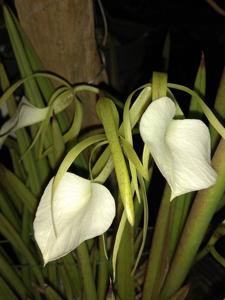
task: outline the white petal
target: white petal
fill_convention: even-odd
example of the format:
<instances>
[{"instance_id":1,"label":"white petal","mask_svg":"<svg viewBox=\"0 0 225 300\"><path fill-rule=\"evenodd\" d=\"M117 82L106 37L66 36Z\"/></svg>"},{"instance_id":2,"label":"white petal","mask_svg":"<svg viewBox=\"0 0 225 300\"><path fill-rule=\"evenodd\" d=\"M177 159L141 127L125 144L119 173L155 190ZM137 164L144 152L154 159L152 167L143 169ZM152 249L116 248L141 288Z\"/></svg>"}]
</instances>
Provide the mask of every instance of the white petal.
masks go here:
<instances>
[{"instance_id":1,"label":"white petal","mask_svg":"<svg viewBox=\"0 0 225 300\"><path fill-rule=\"evenodd\" d=\"M34 222L34 234L37 242L42 253L45 264L50 261L54 260L63 256L72 251L84 241L94 237L103 233L110 227L115 215L115 203L113 198L108 189L102 185L95 183L91 183L90 181L68 172L67 172L62 179L55 193L53 204L53 208L54 220L56 228L57 236L55 236L51 216L51 195L53 178L49 183L44 192L39 205Z\"/></svg>"},{"instance_id":2,"label":"white petal","mask_svg":"<svg viewBox=\"0 0 225 300\"><path fill-rule=\"evenodd\" d=\"M172 158L165 140L165 136L167 128L169 125L175 114L175 106L173 102L169 99L167 97L163 97L151 103L142 116L140 123L140 133L144 143L148 146L155 161L162 174L166 179L170 186L172 185L172 181L171 174L173 166L172 165Z\"/></svg>"},{"instance_id":3,"label":"white petal","mask_svg":"<svg viewBox=\"0 0 225 300\"><path fill-rule=\"evenodd\" d=\"M172 120L175 114L175 104L166 96L155 101L150 105L141 118L140 129L141 135L143 140L149 147L153 157L158 167L170 186L172 191L171 196L171 200L177 196L181 195L188 192L204 189L214 184L216 180L216 173L210 165L210 135L207 127L201 120Z\"/></svg>"},{"instance_id":4,"label":"white petal","mask_svg":"<svg viewBox=\"0 0 225 300\"><path fill-rule=\"evenodd\" d=\"M29 126L44 120L45 119L49 109L49 107L42 108L38 108L34 106L30 103L23 97L23 98L18 107L17 111L9 120L4 123L0 130L0 147L1 147L8 135L23 127Z\"/></svg>"},{"instance_id":5,"label":"white petal","mask_svg":"<svg viewBox=\"0 0 225 300\"><path fill-rule=\"evenodd\" d=\"M172 193L172 198L188 192L204 189L209 187L215 183L217 175L210 164L210 135L207 126L202 121L189 119L187 120L173 120L169 126L166 136L166 140L172 156L173 162L173 167L174 179Z\"/></svg>"},{"instance_id":6,"label":"white petal","mask_svg":"<svg viewBox=\"0 0 225 300\"><path fill-rule=\"evenodd\" d=\"M32 125L42 121L45 119L49 109L49 107L42 108L38 108L33 105L25 99L25 97L24 96L21 102L20 109L20 110L18 123L16 128L18 129L24 127Z\"/></svg>"}]
</instances>

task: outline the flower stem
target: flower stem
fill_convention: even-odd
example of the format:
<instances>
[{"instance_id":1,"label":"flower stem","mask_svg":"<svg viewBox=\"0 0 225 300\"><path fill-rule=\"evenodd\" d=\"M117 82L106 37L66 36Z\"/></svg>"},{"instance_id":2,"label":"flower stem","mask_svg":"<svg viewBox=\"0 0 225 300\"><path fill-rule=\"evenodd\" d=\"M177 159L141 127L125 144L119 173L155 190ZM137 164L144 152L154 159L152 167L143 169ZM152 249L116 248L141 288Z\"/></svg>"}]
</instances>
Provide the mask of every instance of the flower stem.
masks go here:
<instances>
[{"instance_id":1,"label":"flower stem","mask_svg":"<svg viewBox=\"0 0 225 300\"><path fill-rule=\"evenodd\" d=\"M152 84L152 100L155 100L161 97L162 97L166 96L167 92L167 75L166 73L154 72L153 71Z\"/></svg>"},{"instance_id":2,"label":"flower stem","mask_svg":"<svg viewBox=\"0 0 225 300\"><path fill-rule=\"evenodd\" d=\"M116 279L116 288L120 299L127 300L134 300L135 298L135 294L134 277L132 273L132 269L134 264L134 229L126 220L126 224L123 233L119 248L117 260Z\"/></svg>"},{"instance_id":3,"label":"flower stem","mask_svg":"<svg viewBox=\"0 0 225 300\"><path fill-rule=\"evenodd\" d=\"M168 185L166 185L161 203L159 212L157 218L157 222L155 228L152 244L147 270L145 278L145 281L143 293L142 300L153 299L152 297L154 292L154 288L156 281L157 275L160 269L161 260L163 251L164 243L166 235L169 216L170 202L170 189Z\"/></svg>"},{"instance_id":4,"label":"flower stem","mask_svg":"<svg viewBox=\"0 0 225 300\"><path fill-rule=\"evenodd\" d=\"M169 224L169 230L168 228L169 234L168 247L167 252L169 261L171 260L174 254L180 236L183 229L184 224L187 217L188 209L191 203L191 198L192 200L191 194L186 194L180 196L173 200L171 207L170 213Z\"/></svg>"},{"instance_id":5,"label":"flower stem","mask_svg":"<svg viewBox=\"0 0 225 300\"><path fill-rule=\"evenodd\" d=\"M156 281L159 277L158 273L161 269L161 262L167 229L168 222L169 218L170 208L170 189L168 185L166 185L160 207L154 232L152 244L146 273L143 293L142 300L153 299L158 292L158 283L156 289L155 288ZM152 101L153 101L161 97L166 96L167 90L167 74L163 73L153 72L152 85Z\"/></svg>"},{"instance_id":6,"label":"flower stem","mask_svg":"<svg viewBox=\"0 0 225 300\"><path fill-rule=\"evenodd\" d=\"M98 240L99 242L99 253L100 261L98 269L98 285L97 290L98 300L104 300L106 296L107 291L107 287L109 276L109 272L108 268L109 263L105 255L104 246L104 240L103 236L100 236Z\"/></svg>"},{"instance_id":7,"label":"flower stem","mask_svg":"<svg viewBox=\"0 0 225 300\"><path fill-rule=\"evenodd\" d=\"M91 265L90 259L86 243L82 243L77 249L77 253L80 267L82 275L83 281L84 290L85 294L85 299L88 300L97 300L97 295L95 285L95 283L92 270Z\"/></svg>"}]
</instances>

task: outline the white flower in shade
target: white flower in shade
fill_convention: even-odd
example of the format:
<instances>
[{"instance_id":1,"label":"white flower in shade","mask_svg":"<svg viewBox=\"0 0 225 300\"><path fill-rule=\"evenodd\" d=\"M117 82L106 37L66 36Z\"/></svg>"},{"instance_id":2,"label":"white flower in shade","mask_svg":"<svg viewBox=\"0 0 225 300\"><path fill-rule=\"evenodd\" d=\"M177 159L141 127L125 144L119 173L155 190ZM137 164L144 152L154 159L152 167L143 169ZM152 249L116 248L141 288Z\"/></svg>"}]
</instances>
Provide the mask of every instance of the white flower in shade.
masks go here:
<instances>
[{"instance_id":1,"label":"white flower in shade","mask_svg":"<svg viewBox=\"0 0 225 300\"><path fill-rule=\"evenodd\" d=\"M102 185L83 178L72 173L66 172L55 191L53 200L51 202L52 194L52 189L53 179L51 179L44 192L38 207L33 225L35 239L42 253L44 264L57 259L65 255L73 250L77 247L84 241L102 234L110 227L115 216L115 204L114 199L108 189ZM52 211L54 222L55 228L53 227L52 218Z\"/></svg>"},{"instance_id":2,"label":"white flower in shade","mask_svg":"<svg viewBox=\"0 0 225 300\"><path fill-rule=\"evenodd\" d=\"M27 101L25 97L23 97L21 102L20 103L16 112L8 121L6 121L0 129L0 149L8 135L12 134L13 133L17 130L24 127L29 126L42 121L45 119L49 110L49 107L41 108L37 108Z\"/></svg>"},{"instance_id":3,"label":"white flower in shade","mask_svg":"<svg viewBox=\"0 0 225 300\"><path fill-rule=\"evenodd\" d=\"M210 164L210 137L208 128L202 121L195 119L173 120L176 112L176 107L173 101L166 97L162 97L152 102L141 117L140 124L140 130L141 136L144 142L149 148L156 164L167 181L171 189L171 200L180 195L193 191L204 189L209 187L215 183L217 175Z\"/></svg>"}]
</instances>

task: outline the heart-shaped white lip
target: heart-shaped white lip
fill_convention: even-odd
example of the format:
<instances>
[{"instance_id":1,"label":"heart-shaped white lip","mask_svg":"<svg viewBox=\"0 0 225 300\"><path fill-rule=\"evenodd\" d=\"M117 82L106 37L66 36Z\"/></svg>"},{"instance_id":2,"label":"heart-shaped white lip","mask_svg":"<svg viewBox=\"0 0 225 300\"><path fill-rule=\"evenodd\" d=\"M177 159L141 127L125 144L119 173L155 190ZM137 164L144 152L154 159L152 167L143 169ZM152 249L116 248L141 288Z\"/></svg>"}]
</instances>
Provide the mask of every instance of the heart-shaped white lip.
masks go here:
<instances>
[{"instance_id":1,"label":"heart-shaped white lip","mask_svg":"<svg viewBox=\"0 0 225 300\"><path fill-rule=\"evenodd\" d=\"M171 190L171 200L180 195L193 191L204 189L209 187L215 183L217 177L216 173L210 164L211 160L210 155L210 137L208 128L202 121L194 119L173 120L176 112L176 107L173 101L167 97L162 97L152 102L141 117L140 124L140 130L141 136L144 142L149 148L155 162L162 174L165 178L170 186Z\"/></svg>"},{"instance_id":2,"label":"heart-shaped white lip","mask_svg":"<svg viewBox=\"0 0 225 300\"><path fill-rule=\"evenodd\" d=\"M115 216L115 201L108 189L102 185L83 178L67 171L61 180L55 192L51 208L52 184L54 179L51 179L44 192L38 207L33 225L35 239L42 253L44 264L57 259L65 255L73 250L77 247L84 241L102 234L110 227ZM53 211L54 222L56 233L53 226L51 213Z\"/></svg>"}]
</instances>

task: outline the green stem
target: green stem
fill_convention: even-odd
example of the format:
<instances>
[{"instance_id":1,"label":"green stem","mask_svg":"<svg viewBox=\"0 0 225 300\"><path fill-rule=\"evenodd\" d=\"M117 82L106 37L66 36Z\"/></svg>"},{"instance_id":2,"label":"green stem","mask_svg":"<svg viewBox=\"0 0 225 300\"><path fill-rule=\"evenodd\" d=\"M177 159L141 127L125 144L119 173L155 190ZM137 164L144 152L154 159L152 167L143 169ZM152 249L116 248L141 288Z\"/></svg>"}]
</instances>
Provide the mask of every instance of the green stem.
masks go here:
<instances>
[{"instance_id":1,"label":"green stem","mask_svg":"<svg viewBox=\"0 0 225 300\"><path fill-rule=\"evenodd\" d=\"M152 99L155 100L161 97L162 97L166 96L167 92L167 75L166 73L154 72L153 71L152 84Z\"/></svg>"},{"instance_id":2,"label":"green stem","mask_svg":"<svg viewBox=\"0 0 225 300\"><path fill-rule=\"evenodd\" d=\"M224 207L225 205L225 194L224 194L222 199L217 208L217 212L218 211Z\"/></svg>"},{"instance_id":3,"label":"green stem","mask_svg":"<svg viewBox=\"0 0 225 300\"><path fill-rule=\"evenodd\" d=\"M66 273L67 273L69 278L69 283L70 281L73 291L74 296L75 294L75 299L81 299L81 294L82 286L81 282L82 278L80 278L80 271L78 267L77 263L74 258L72 253L63 257L61 260L62 263Z\"/></svg>"},{"instance_id":4,"label":"green stem","mask_svg":"<svg viewBox=\"0 0 225 300\"><path fill-rule=\"evenodd\" d=\"M212 161L212 165L217 172L218 176L216 184L210 188L200 191L197 195L188 218L183 232L174 258L172 262L170 270L166 279L164 287L161 294L160 300L166 300L176 293L184 281L191 267L200 245L213 215L216 210L225 190L225 161L224 157L225 149L225 140L221 139L220 143L216 151Z\"/></svg>"},{"instance_id":5,"label":"green stem","mask_svg":"<svg viewBox=\"0 0 225 300\"><path fill-rule=\"evenodd\" d=\"M160 269L160 265L163 251L164 243L166 235L168 222L169 218L170 202L170 189L168 185L166 185L161 203L160 208L158 215L153 237L151 250L146 273L143 293L142 300L154 299L152 297L154 291L154 287L156 280L157 275Z\"/></svg>"},{"instance_id":6,"label":"green stem","mask_svg":"<svg viewBox=\"0 0 225 300\"><path fill-rule=\"evenodd\" d=\"M109 276L108 275L108 261L105 255L104 246L104 240L103 236L100 236L99 239L99 258L98 277L98 285L97 292L98 300L105 300L106 295L107 291L107 285Z\"/></svg>"},{"instance_id":7,"label":"green stem","mask_svg":"<svg viewBox=\"0 0 225 300\"><path fill-rule=\"evenodd\" d=\"M83 280L83 283L86 300L97 300L97 295L95 285L95 281L93 275L90 259L87 247L85 243L83 243L76 249L77 253L80 267Z\"/></svg>"},{"instance_id":8,"label":"green stem","mask_svg":"<svg viewBox=\"0 0 225 300\"><path fill-rule=\"evenodd\" d=\"M171 207L170 217L169 230L168 252L168 256L169 262L173 256L180 236L187 216L189 206L191 202L191 194L185 194L173 200Z\"/></svg>"},{"instance_id":9,"label":"green stem","mask_svg":"<svg viewBox=\"0 0 225 300\"><path fill-rule=\"evenodd\" d=\"M57 279L59 271L58 269L57 262L56 260L56 262L54 261L47 265L48 279L52 287L55 289L57 288Z\"/></svg>"},{"instance_id":10,"label":"green stem","mask_svg":"<svg viewBox=\"0 0 225 300\"><path fill-rule=\"evenodd\" d=\"M225 104L224 106L225 98L225 67L224 67L218 90L217 93L214 106L216 113L219 115L220 119L224 119L225 117ZM219 135L217 131L210 125L210 129L211 139L212 149L214 150L219 141L220 136Z\"/></svg>"},{"instance_id":11,"label":"green stem","mask_svg":"<svg viewBox=\"0 0 225 300\"><path fill-rule=\"evenodd\" d=\"M163 251L166 235L169 218L170 210L170 189L168 185L166 185L160 207L154 232L152 244L148 264L147 271L145 279L144 288L142 299L145 300L150 299L154 299L158 293L159 284L156 282L158 278L162 276L158 274L162 268L161 266ZM152 85L152 101L156 100L161 97L166 96L167 90L167 74L163 73L153 72ZM156 288L154 287L156 283Z\"/></svg>"},{"instance_id":12,"label":"green stem","mask_svg":"<svg viewBox=\"0 0 225 300\"><path fill-rule=\"evenodd\" d=\"M135 298L134 281L134 277L132 274L132 270L134 262L134 228L130 225L128 221L126 221L126 224L123 233L119 248L117 260L116 277L116 284L117 290L119 297L119 299L128 300L134 300Z\"/></svg>"},{"instance_id":13,"label":"green stem","mask_svg":"<svg viewBox=\"0 0 225 300\"><path fill-rule=\"evenodd\" d=\"M40 178L38 175L37 169L35 163L36 159L35 161L33 150L31 150L23 160L23 163L28 176L28 184L30 189L35 196L39 196L40 194L41 189ZM30 144L29 140L30 140L25 130L23 129L19 129L16 134L18 143L20 150L21 156L26 151Z\"/></svg>"},{"instance_id":14,"label":"green stem","mask_svg":"<svg viewBox=\"0 0 225 300\"><path fill-rule=\"evenodd\" d=\"M14 288L17 293L20 297L22 299L26 299L26 295L29 294L30 296L30 292L28 292L27 288L24 283L19 276L17 272L15 272L14 266L11 264L10 263L4 255L0 251L0 267L1 277L5 278ZM1 296L2 298L2 293Z\"/></svg>"},{"instance_id":15,"label":"green stem","mask_svg":"<svg viewBox=\"0 0 225 300\"><path fill-rule=\"evenodd\" d=\"M182 217L183 212L184 196L183 199L179 199L179 198L174 199L171 205L171 208L169 220L169 234L168 253L168 259L170 260L173 255L175 247L176 247L177 241L179 237L180 227L181 215Z\"/></svg>"},{"instance_id":16,"label":"green stem","mask_svg":"<svg viewBox=\"0 0 225 300\"><path fill-rule=\"evenodd\" d=\"M161 257L160 267L156 278L153 292L152 299L158 299L160 291L162 287L168 271L171 260L173 256L179 240L183 227L187 215L186 202L190 203L189 198L191 199L190 194L186 195L183 195L174 200L171 204L169 214L169 218L162 252Z\"/></svg>"},{"instance_id":17,"label":"green stem","mask_svg":"<svg viewBox=\"0 0 225 300\"><path fill-rule=\"evenodd\" d=\"M23 210L22 230L22 237L24 242L27 246L28 248L30 245L30 235L29 237L30 232L31 216L29 211L28 211L25 206ZM30 269L26 267L28 263L25 257L22 254L21 259L22 265L23 265L22 270L22 274L23 282L27 285L25 286L29 286L30 278Z\"/></svg>"}]
</instances>

